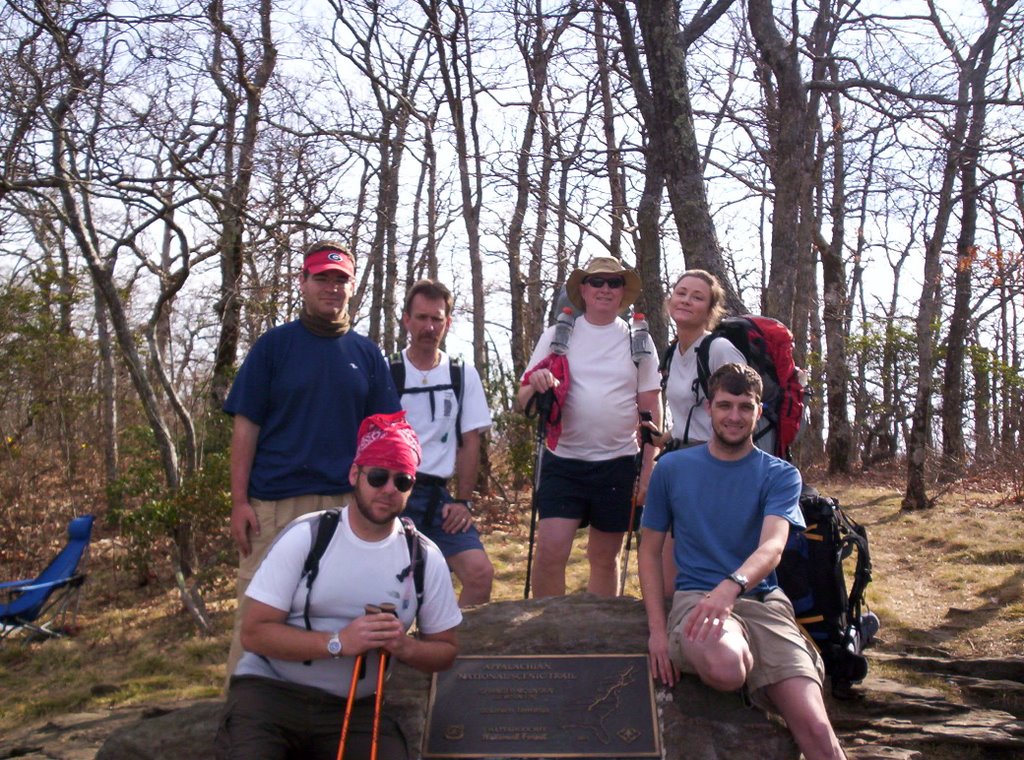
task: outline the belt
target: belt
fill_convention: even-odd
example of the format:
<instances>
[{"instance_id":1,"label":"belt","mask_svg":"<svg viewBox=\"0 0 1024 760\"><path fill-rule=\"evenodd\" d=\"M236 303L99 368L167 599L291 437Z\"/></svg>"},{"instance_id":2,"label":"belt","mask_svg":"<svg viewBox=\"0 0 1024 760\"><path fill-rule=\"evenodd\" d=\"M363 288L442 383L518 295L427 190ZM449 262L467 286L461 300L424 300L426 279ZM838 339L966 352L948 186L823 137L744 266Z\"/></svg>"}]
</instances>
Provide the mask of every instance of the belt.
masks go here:
<instances>
[{"instance_id":1,"label":"belt","mask_svg":"<svg viewBox=\"0 0 1024 760\"><path fill-rule=\"evenodd\" d=\"M447 479L437 476L424 473L416 473L416 483L429 486L445 487L447 484Z\"/></svg>"}]
</instances>

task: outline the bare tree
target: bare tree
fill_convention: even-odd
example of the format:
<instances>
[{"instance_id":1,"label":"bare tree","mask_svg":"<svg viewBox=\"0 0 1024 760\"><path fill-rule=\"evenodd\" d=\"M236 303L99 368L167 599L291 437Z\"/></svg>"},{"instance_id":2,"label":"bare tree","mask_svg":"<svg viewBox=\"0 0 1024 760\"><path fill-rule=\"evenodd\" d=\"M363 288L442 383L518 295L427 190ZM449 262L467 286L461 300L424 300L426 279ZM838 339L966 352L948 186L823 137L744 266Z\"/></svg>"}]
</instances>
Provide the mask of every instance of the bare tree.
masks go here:
<instances>
[{"instance_id":1,"label":"bare tree","mask_svg":"<svg viewBox=\"0 0 1024 760\"><path fill-rule=\"evenodd\" d=\"M956 103L952 110L952 121L946 132L945 160L932 233L926 242L924 268L924 279L917 318L917 343L919 374L908 451L907 485L901 508L907 511L929 508L932 503L927 494L926 467L930 436L934 357L934 332L941 309L941 255L955 202L954 189L962 164L968 135L972 133L972 121L982 115L974 110L973 99L985 94L976 90L984 81L993 57L1000 29L1009 10L1016 4L1016 0L999 0L986 6L986 25L964 55L954 50L957 69ZM928 0L932 21L938 31L943 28L933 1ZM975 80L981 74L981 82Z\"/></svg>"},{"instance_id":2,"label":"bare tree","mask_svg":"<svg viewBox=\"0 0 1024 760\"><path fill-rule=\"evenodd\" d=\"M445 101L451 118L457 159L462 213L465 229L472 292L474 365L479 368L487 367L487 355L485 337L485 299L480 227L484 176L479 125L478 83L474 71L474 57L478 48L465 2L458 0L443 3L438 0L416 0L428 20L430 32L436 48Z\"/></svg>"},{"instance_id":3,"label":"bare tree","mask_svg":"<svg viewBox=\"0 0 1024 760\"><path fill-rule=\"evenodd\" d=\"M638 25L643 39L647 76L638 67L640 59L633 42L632 26L624 2L608 1L617 19L626 60L646 130L646 169L656 174L648 182L642 197L649 205L661 194L661 176L667 190L677 232L688 268L702 268L714 273L726 288L728 308L733 311L744 311L743 305L728 276L708 204L701 153L696 134L687 76L686 56L689 49L732 6L732 0L705 3L689 21L682 24L677 4L648 0L638 0L635 4ZM660 257L652 239L648 238L645 245L638 247L638 266L646 293L660 293Z\"/></svg>"},{"instance_id":4,"label":"bare tree","mask_svg":"<svg viewBox=\"0 0 1024 760\"><path fill-rule=\"evenodd\" d=\"M211 394L214 408L219 410L226 396L238 350L242 304L240 286L243 275L246 217L255 166L254 161L256 145L260 132L262 97L276 66L277 52L272 35L272 0L260 0L254 9L259 27L254 39L247 39L236 27L246 25L246 14L241 14L233 21L228 18L223 0L212 0L205 8L212 31L212 53L209 64L209 73L220 94L222 102L221 181L212 187L209 197L215 208L220 229L218 243L221 267L221 297L216 306L220 321L220 333L216 350Z\"/></svg>"}]
</instances>

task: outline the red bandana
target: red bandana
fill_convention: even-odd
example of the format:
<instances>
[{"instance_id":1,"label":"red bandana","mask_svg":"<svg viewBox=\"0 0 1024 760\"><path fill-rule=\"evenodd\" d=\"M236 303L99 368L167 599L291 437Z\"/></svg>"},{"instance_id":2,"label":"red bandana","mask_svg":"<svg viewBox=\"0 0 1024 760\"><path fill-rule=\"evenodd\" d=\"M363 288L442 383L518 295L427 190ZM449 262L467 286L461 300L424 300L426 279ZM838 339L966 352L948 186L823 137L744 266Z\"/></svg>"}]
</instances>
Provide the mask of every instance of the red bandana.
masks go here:
<instances>
[{"instance_id":1,"label":"red bandana","mask_svg":"<svg viewBox=\"0 0 1024 760\"><path fill-rule=\"evenodd\" d=\"M406 421L404 410L391 414L376 414L364 419L360 427L357 438L357 449L354 462L357 466L370 467L381 467L394 471L407 473L414 476L421 459L421 449L414 430Z\"/></svg>"}]
</instances>

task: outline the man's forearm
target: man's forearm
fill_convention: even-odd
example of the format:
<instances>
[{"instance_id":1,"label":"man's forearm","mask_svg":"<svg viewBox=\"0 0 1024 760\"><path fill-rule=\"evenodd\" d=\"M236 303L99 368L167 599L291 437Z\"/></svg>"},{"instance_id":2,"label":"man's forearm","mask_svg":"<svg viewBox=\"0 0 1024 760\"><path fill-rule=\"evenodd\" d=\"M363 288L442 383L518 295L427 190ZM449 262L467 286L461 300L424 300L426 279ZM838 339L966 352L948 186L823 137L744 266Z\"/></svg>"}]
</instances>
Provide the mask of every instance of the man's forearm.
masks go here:
<instances>
[{"instance_id":1,"label":"man's forearm","mask_svg":"<svg viewBox=\"0 0 1024 760\"><path fill-rule=\"evenodd\" d=\"M456 465L457 487L456 498L463 499L471 499L475 489L479 471L481 438L481 434L479 430L463 432L463 444L458 450L456 456Z\"/></svg>"},{"instance_id":2,"label":"man's forearm","mask_svg":"<svg viewBox=\"0 0 1024 760\"><path fill-rule=\"evenodd\" d=\"M235 415L233 426L230 456L230 484L232 504L237 505L247 503L249 482L257 445L260 427L247 418L241 415Z\"/></svg>"},{"instance_id":3,"label":"man's forearm","mask_svg":"<svg viewBox=\"0 0 1024 760\"><path fill-rule=\"evenodd\" d=\"M667 620L665 606L663 569L661 557L665 541L665 534L645 528L643 541L638 544L638 570L642 596L647 616L650 631L664 631L667 627Z\"/></svg>"},{"instance_id":4,"label":"man's forearm","mask_svg":"<svg viewBox=\"0 0 1024 760\"><path fill-rule=\"evenodd\" d=\"M457 639L454 629L437 634L421 634L419 638L406 636L401 640L400 645L392 650L395 656L404 663L420 671L430 673L445 670L451 666L458 652Z\"/></svg>"},{"instance_id":5,"label":"man's forearm","mask_svg":"<svg viewBox=\"0 0 1024 760\"><path fill-rule=\"evenodd\" d=\"M752 588L771 573L779 563L788 538L789 530L789 523L783 518L776 516L767 516L764 521L758 547L752 554L747 557L736 571L748 577L748 586Z\"/></svg>"}]
</instances>

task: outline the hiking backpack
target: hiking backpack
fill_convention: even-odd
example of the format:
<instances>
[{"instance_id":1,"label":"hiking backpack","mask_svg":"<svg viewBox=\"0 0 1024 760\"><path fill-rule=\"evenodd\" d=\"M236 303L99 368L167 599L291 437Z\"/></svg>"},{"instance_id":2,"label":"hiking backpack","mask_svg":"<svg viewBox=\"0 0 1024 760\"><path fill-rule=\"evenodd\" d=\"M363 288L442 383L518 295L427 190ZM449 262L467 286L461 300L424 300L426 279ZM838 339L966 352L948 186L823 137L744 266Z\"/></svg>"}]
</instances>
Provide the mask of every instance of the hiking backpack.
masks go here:
<instances>
[{"instance_id":1,"label":"hiking backpack","mask_svg":"<svg viewBox=\"0 0 1024 760\"><path fill-rule=\"evenodd\" d=\"M300 575L300 584L305 578L306 594L304 609L304 619L306 630L311 630L309 615L310 609L310 593L319 571L319 563L335 532L340 519L340 509L330 509L323 512L314 520L310 522L310 529L313 533L314 539ZM416 529L411 519L403 516L401 520L410 558L410 565L397 575L399 582L404 581L412 572L416 598L416 615L418 619L424 593L426 551L422 543L422 536ZM303 663L309 665L311 660Z\"/></svg>"},{"instance_id":2,"label":"hiking backpack","mask_svg":"<svg viewBox=\"0 0 1024 760\"><path fill-rule=\"evenodd\" d=\"M434 392L453 390L457 406L455 428L457 446L461 447L463 441L461 423L465 369L463 360L459 357L449 357L450 383L441 385L405 387L405 364L402 352L398 351L389 356L389 364L392 377L399 398L406 393L430 393L430 405L432 417L435 409Z\"/></svg>"},{"instance_id":3,"label":"hiking backpack","mask_svg":"<svg viewBox=\"0 0 1024 760\"><path fill-rule=\"evenodd\" d=\"M769 453L790 460L790 449L801 427L806 393L793 359L794 340L791 331L782 323L769 317L749 315L724 318L699 344L696 350L698 376L693 389L698 404L708 397L708 380L711 374L709 363L710 345L715 338L722 337L732 343L761 378L763 386L762 398L763 418L768 424L754 434L755 443L769 433L775 433L775 441ZM678 341L672 340L662 355L659 367L662 377L662 392L664 396L672 359L676 351Z\"/></svg>"},{"instance_id":4,"label":"hiking backpack","mask_svg":"<svg viewBox=\"0 0 1024 760\"><path fill-rule=\"evenodd\" d=\"M864 610L864 592L871 579L872 570L866 530L841 510L836 499L820 496L814 488L805 486L799 504L807 526L803 532L792 530L776 572L779 584L792 603L797 621L819 649L836 697L848 696L851 686L863 680L867 673L868 663L862 651L873 644L879 625L877 616ZM848 590L844 563L856 551L856 556L851 585Z\"/></svg>"}]
</instances>

